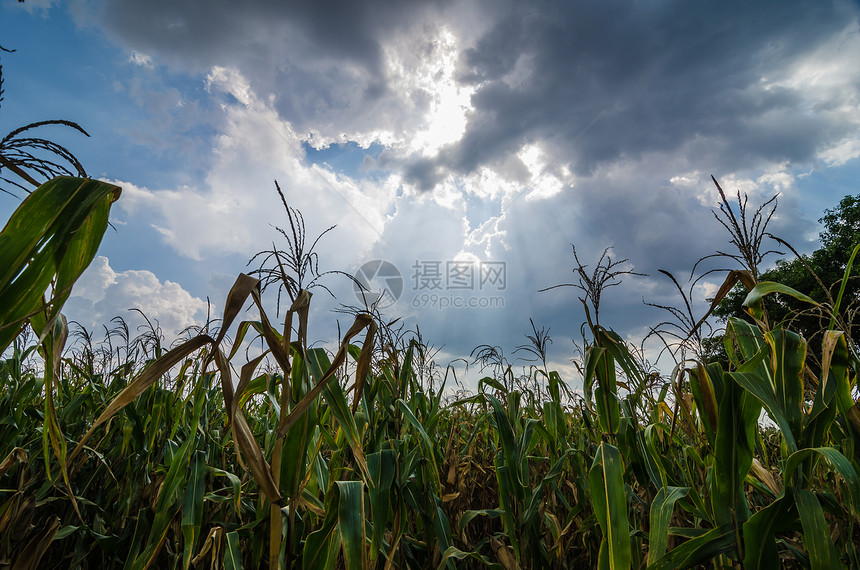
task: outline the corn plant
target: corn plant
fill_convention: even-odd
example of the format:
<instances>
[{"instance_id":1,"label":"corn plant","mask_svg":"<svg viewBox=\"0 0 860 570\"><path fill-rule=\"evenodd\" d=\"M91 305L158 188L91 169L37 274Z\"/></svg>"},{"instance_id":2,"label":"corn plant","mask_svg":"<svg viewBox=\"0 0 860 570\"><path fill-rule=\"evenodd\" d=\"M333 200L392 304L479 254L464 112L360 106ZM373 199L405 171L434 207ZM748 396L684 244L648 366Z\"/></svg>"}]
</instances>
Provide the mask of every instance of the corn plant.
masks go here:
<instances>
[{"instance_id":1,"label":"corn plant","mask_svg":"<svg viewBox=\"0 0 860 570\"><path fill-rule=\"evenodd\" d=\"M58 260L44 289L16 314L0 373L0 561L17 567L378 569L401 568L682 568L855 567L860 561L860 497L856 350L840 327L850 323L839 302L817 304L804 294L776 283L758 282L750 269L729 271L718 298L740 281L749 289L745 305L749 320L730 319L723 337L725 360L709 362L699 348L703 323L673 276L684 306L653 330L669 333L665 347L678 350L673 370L665 378L615 332L597 320L591 283L624 275L611 259L598 262L598 271L581 274L586 307L581 396L546 361L547 332L531 323L529 343L514 350L529 357L520 374L498 346L483 344L472 354L485 373L473 391L448 400L446 386L458 383L452 369L434 369L426 341L371 310L345 309L352 321L331 352L308 343L312 286L323 285L313 243L305 240L303 218L284 202L289 224L286 246L262 253L258 270L238 276L226 299L218 330L209 324L170 345L162 340L155 325L135 339L121 320L106 328L104 339L66 325L58 310L76 273ZM833 317L818 350L790 328L769 321L764 301L771 295L788 295ZM94 251L60 245L88 232L66 230L64 216L34 252ZM275 288L286 310L273 322L263 297ZM757 232L743 232L744 216L737 216L736 241L758 247ZM263 341L264 353L249 358L241 348L251 339ZM105 189L92 208L106 212L111 194ZM241 321L242 308L252 303L260 317ZM14 278L28 274L26 262Z\"/></svg>"}]
</instances>

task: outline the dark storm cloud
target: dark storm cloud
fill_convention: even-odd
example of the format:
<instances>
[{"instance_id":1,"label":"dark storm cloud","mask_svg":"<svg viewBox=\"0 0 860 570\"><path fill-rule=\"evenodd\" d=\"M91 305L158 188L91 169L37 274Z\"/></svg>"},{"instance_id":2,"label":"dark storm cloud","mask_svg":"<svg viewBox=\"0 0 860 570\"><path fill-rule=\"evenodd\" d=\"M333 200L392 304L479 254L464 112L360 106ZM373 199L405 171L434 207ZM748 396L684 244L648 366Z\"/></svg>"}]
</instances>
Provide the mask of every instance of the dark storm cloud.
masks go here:
<instances>
[{"instance_id":1,"label":"dark storm cloud","mask_svg":"<svg viewBox=\"0 0 860 570\"><path fill-rule=\"evenodd\" d=\"M432 160L428 158L421 158L409 162L404 172L404 180L417 186L419 190L424 191L432 190L434 188L441 176L441 168Z\"/></svg>"},{"instance_id":2,"label":"dark storm cloud","mask_svg":"<svg viewBox=\"0 0 860 570\"><path fill-rule=\"evenodd\" d=\"M380 60L378 35L389 26L396 26L414 10L405 4L394 3L336 1L323 3L308 1L289 2L261 1L238 4L225 0L193 0L184 2L120 0L104 3L101 15L106 26L122 34L127 42L140 48L147 47L164 55L171 55L207 66L222 63L249 50L258 49L260 57L268 57L264 52L272 51L287 56L290 45L278 44L280 40L294 41L290 36L299 35L297 48L304 43L312 46L318 57L329 57L355 61L377 73Z\"/></svg>"},{"instance_id":3,"label":"dark storm cloud","mask_svg":"<svg viewBox=\"0 0 860 570\"><path fill-rule=\"evenodd\" d=\"M843 1L688 2L681 0L633 3L617 1L571 2L485 3L296 2L259 1L236 5L225 0L178 2L105 1L100 14L105 27L118 41L168 62L203 72L215 65L237 66L260 96L274 95L277 111L299 129L341 134L383 128L409 131L407 115L420 114L429 102L418 93L408 95L406 104L394 94L384 65L383 44L397 33L423 22L430 29L445 25L460 35L459 82L476 86L465 135L433 158L435 165L401 156L409 178L422 188L431 187L449 171L467 175L482 166L498 165L526 144L538 142L555 161L570 163L576 173L590 173L601 163L638 156L644 151L673 151L702 140L700 160L710 169L735 171L757 165L761 160L805 162L825 143L851 134L852 124L820 118L830 101L820 101L811 109L797 90L766 84L798 58L858 19L857 6Z\"/></svg>"},{"instance_id":4,"label":"dark storm cloud","mask_svg":"<svg viewBox=\"0 0 860 570\"><path fill-rule=\"evenodd\" d=\"M824 143L850 134L855 126L822 120L818 109L808 109L799 93L784 87L767 88L765 78L773 79L798 57L844 29L849 22L857 20L857 8L841 2L666 2L639 3L613 2L531 4L514 8L462 55L460 79L478 85L464 138L439 154L438 163L465 174L530 141L542 141L554 155L572 163L576 172L588 173L603 162L639 156L643 151L674 151L697 139L710 140L701 157L711 168L739 170L763 161L808 161Z\"/></svg>"},{"instance_id":5,"label":"dark storm cloud","mask_svg":"<svg viewBox=\"0 0 860 570\"><path fill-rule=\"evenodd\" d=\"M297 2L260 1L237 4L226 0L174 2L167 0L144 2L137 0L121 0L103 2L97 12L103 27L117 42L129 48L158 56L159 62L202 74L214 66L231 66L239 69L260 96L274 95L276 107L281 115L301 129L326 128L347 130L359 123L363 128L375 121L394 121L390 110L381 104L388 90L383 63L381 43L390 33L407 25L444 3L394 3L378 1L356 2L345 0L326 2L301 1Z\"/></svg>"}]
</instances>

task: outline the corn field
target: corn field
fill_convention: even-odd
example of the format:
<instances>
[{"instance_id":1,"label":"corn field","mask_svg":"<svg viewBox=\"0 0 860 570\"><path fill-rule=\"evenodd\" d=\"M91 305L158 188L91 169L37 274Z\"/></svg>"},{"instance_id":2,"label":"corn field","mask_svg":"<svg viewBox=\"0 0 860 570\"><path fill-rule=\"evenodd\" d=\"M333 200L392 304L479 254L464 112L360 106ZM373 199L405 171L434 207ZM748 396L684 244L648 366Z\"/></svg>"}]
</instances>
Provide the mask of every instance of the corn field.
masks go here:
<instances>
[{"instance_id":1,"label":"corn field","mask_svg":"<svg viewBox=\"0 0 860 570\"><path fill-rule=\"evenodd\" d=\"M839 297L825 305L776 282L757 282L755 244L733 233L743 268L730 271L714 305L738 282L750 290L744 305L750 319L730 318L723 338L724 360L709 360L695 347L705 315L674 309L677 367L666 377L647 368L619 335L599 323L589 287L614 274L609 261L602 275L580 273L587 318L582 363L583 395L571 391L571 379L538 364L516 378L508 366L491 367L474 392L450 398L450 376L429 366L430 347L418 336L394 329L375 313L358 310L334 352L310 346L307 335L316 254L306 248L302 216L289 208L288 250L263 252L259 271L238 276L226 300L218 327L206 326L168 347L155 332L135 337L119 319L100 341L85 331L70 331L61 310L73 284L94 257L120 189L101 182L63 176L46 183L24 200L0 235L0 417L0 568L266 568L273 569L456 568L532 569L555 568L860 568L860 407L856 401L859 358ZM826 315L820 347L767 318L766 304L776 293L808 303ZM262 297L274 289L290 304L282 323L270 320ZM261 357L244 358L243 344L253 338L266 344ZM249 302L259 310L259 321L238 321ZM744 230L746 222L729 219L728 229Z\"/></svg>"}]
</instances>

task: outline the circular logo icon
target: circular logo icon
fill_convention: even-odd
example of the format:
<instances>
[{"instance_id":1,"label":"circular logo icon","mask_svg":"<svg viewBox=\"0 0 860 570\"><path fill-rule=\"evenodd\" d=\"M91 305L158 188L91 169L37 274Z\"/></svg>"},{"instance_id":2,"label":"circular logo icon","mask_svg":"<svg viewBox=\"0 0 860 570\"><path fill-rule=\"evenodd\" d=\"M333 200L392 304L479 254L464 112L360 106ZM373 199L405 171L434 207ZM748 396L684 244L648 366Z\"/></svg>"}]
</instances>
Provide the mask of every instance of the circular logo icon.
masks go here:
<instances>
[{"instance_id":1,"label":"circular logo icon","mask_svg":"<svg viewBox=\"0 0 860 570\"><path fill-rule=\"evenodd\" d=\"M373 260L363 264L355 274L354 290L358 301L369 305L376 303L378 308L384 309L394 305L403 292L403 278L396 266L386 260Z\"/></svg>"}]
</instances>

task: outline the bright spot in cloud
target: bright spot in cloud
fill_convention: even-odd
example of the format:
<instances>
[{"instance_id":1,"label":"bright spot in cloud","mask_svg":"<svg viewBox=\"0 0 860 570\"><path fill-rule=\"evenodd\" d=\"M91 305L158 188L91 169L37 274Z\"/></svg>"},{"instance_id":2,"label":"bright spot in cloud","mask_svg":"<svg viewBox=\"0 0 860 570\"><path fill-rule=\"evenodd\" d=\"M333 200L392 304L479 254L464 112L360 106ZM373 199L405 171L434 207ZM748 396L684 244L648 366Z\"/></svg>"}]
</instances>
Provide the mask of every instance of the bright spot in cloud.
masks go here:
<instances>
[{"instance_id":1,"label":"bright spot in cloud","mask_svg":"<svg viewBox=\"0 0 860 570\"><path fill-rule=\"evenodd\" d=\"M549 162L543 150L538 145L526 145L519 151L518 156L528 169L531 177L528 188L526 188L528 200L549 198L561 192L564 187L564 182L551 171L553 164ZM569 175L569 171L565 168L560 170L562 175Z\"/></svg>"},{"instance_id":2,"label":"bright spot in cloud","mask_svg":"<svg viewBox=\"0 0 860 570\"><path fill-rule=\"evenodd\" d=\"M460 139L465 131L467 120L466 114L471 108L470 100L475 88L459 85L455 79L455 70L458 53L457 38L447 30L443 29L424 46L427 52L417 64L405 61L403 46L396 44L390 45L387 50L389 72L395 89L412 94L422 94L429 99L429 108L425 114L418 130L411 136L410 147L424 156L434 156L442 147Z\"/></svg>"},{"instance_id":3,"label":"bright spot in cloud","mask_svg":"<svg viewBox=\"0 0 860 570\"><path fill-rule=\"evenodd\" d=\"M233 68L214 66L206 78L206 89L211 91L213 87L217 89L230 94L241 103L246 106L250 106L254 101L254 96L249 83L239 71Z\"/></svg>"}]
</instances>

